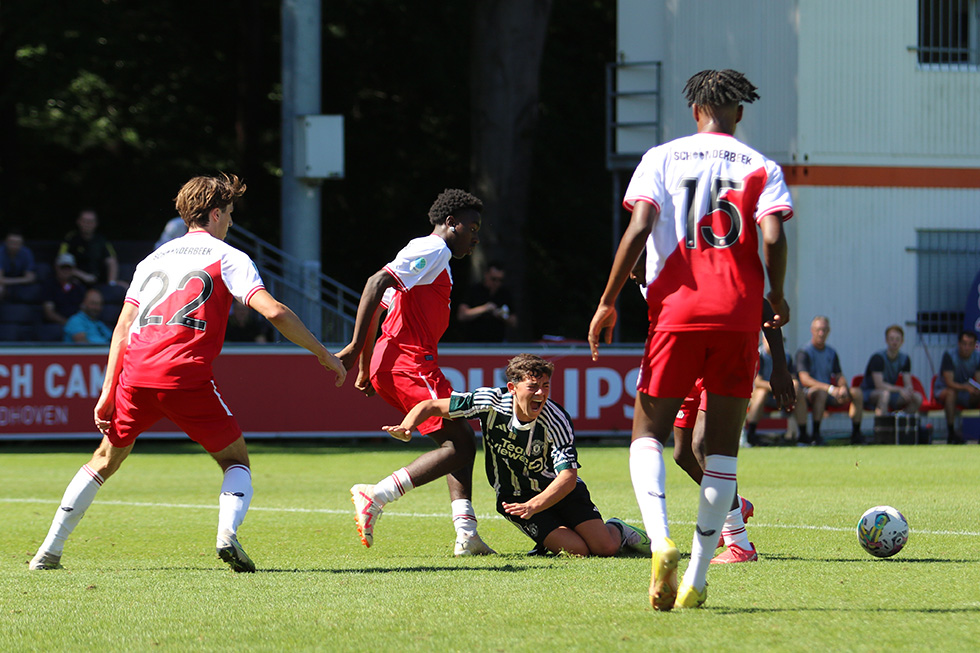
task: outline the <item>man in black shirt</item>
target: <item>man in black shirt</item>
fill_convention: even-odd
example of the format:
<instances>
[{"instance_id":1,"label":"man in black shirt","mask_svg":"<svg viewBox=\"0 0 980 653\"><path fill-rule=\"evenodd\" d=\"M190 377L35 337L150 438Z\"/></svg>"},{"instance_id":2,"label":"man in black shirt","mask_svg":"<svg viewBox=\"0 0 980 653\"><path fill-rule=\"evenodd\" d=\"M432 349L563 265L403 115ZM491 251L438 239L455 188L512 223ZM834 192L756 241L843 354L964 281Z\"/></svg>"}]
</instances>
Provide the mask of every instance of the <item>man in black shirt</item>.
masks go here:
<instances>
[{"instance_id":1,"label":"man in black shirt","mask_svg":"<svg viewBox=\"0 0 980 653\"><path fill-rule=\"evenodd\" d=\"M503 264L499 262L490 262L481 282L470 287L460 304L457 315L465 340L475 342L504 342L507 327L516 327L517 317L511 308L512 300L509 292L503 285L505 274Z\"/></svg>"}]
</instances>

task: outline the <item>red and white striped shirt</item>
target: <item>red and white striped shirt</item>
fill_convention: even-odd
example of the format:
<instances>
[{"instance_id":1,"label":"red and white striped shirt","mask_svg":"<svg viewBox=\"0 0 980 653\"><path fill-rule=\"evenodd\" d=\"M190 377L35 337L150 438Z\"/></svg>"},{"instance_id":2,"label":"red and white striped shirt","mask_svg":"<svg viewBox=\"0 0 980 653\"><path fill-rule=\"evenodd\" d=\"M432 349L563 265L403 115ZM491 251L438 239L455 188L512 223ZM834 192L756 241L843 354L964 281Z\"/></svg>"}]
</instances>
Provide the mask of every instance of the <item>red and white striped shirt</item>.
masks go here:
<instances>
[{"instance_id":1,"label":"red and white striped shirt","mask_svg":"<svg viewBox=\"0 0 980 653\"><path fill-rule=\"evenodd\" d=\"M384 269L396 280L396 287L388 289L381 304L389 310L382 327L382 332L372 357L371 375L381 366L394 370L414 370L426 367L436 367L438 343L448 326L450 318L450 297L453 283L449 264L453 256L445 241L436 234L411 240Z\"/></svg>"},{"instance_id":2,"label":"red and white striped shirt","mask_svg":"<svg viewBox=\"0 0 980 653\"><path fill-rule=\"evenodd\" d=\"M777 214L785 221L793 215L792 200L779 165L727 134L697 133L648 150L635 171L626 192L624 206L632 211L637 201L649 202L659 213L646 244L646 291L651 327L657 331L723 330L757 332L765 281L758 251L759 244L756 224L766 215Z\"/></svg>"},{"instance_id":3,"label":"red and white striped shirt","mask_svg":"<svg viewBox=\"0 0 980 653\"><path fill-rule=\"evenodd\" d=\"M246 254L203 231L196 231L164 244L141 262L137 267L125 300L139 309L131 328L123 362L121 382L130 386L168 389L195 386L212 380L212 364L222 348L233 296L246 304L264 285L255 265Z\"/></svg>"}]
</instances>

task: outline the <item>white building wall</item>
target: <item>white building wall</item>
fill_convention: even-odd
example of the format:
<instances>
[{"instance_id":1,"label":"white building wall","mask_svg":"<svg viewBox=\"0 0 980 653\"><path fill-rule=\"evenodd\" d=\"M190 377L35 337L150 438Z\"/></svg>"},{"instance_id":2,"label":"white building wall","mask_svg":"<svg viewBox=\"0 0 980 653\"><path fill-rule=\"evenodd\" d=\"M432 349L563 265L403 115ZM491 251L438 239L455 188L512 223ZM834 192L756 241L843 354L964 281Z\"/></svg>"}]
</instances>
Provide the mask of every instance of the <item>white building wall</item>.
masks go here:
<instances>
[{"instance_id":1,"label":"white building wall","mask_svg":"<svg viewBox=\"0 0 980 653\"><path fill-rule=\"evenodd\" d=\"M788 294L796 300L791 305L793 323L784 331L792 351L810 341L809 323L816 314L828 315L832 325L828 342L838 350L845 375L863 374L869 356L884 346L884 329L891 324L900 324L906 332L905 350L912 358L912 372L927 385L934 371L929 361L930 355L937 371L946 338L928 337L925 343L908 322L916 320L917 272L915 253L906 250L916 246L916 229L980 229L977 208L980 204L980 189L854 188L797 187L794 193L796 213L787 232L793 247L794 278ZM932 343L927 356L926 342Z\"/></svg>"},{"instance_id":2,"label":"white building wall","mask_svg":"<svg viewBox=\"0 0 980 653\"><path fill-rule=\"evenodd\" d=\"M980 165L980 133L976 119L980 112L980 75L977 71L924 69L918 65L916 52L908 48L917 44L917 3L880 0L799 0L799 126L798 161L814 164L957 167Z\"/></svg>"},{"instance_id":3,"label":"white building wall","mask_svg":"<svg viewBox=\"0 0 980 653\"><path fill-rule=\"evenodd\" d=\"M797 48L796 38L797 20L796 3L789 0L758 0L754 2L700 2L636 0L618 0L618 49L620 62L662 60L662 109L663 137L665 141L692 133L695 125L683 94L685 82L699 70L732 68L743 72L759 89L761 100L747 107L738 131L740 139L777 161L786 161L795 141L797 108L795 83ZM633 142L624 150L643 151L656 144L651 140L640 143ZM628 90L636 90L635 75ZM624 103L629 113L631 100Z\"/></svg>"},{"instance_id":4,"label":"white building wall","mask_svg":"<svg viewBox=\"0 0 980 653\"><path fill-rule=\"evenodd\" d=\"M695 129L681 91L689 75L706 68L733 68L743 71L760 89L761 101L747 107L736 136L786 166L980 167L980 75L977 71L923 69L910 49L917 41L917 3L911 0L762 0L756 2L619 0L619 48L621 60L663 60L663 116L665 141L691 132ZM980 189L936 188L793 186L796 215L786 226L791 249L786 288L794 320L785 331L791 352L809 340L809 322L815 314L828 314L833 328L829 341L839 352L846 375L862 374L869 356L884 346L884 328L893 322L903 326L914 373L927 384L947 342L955 342L955 335L920 337L908 323L916 317L917 287L915 248L917 229L979 229ZM929 342L932 366L922 340Z\"/></svg>"}]
</instances>

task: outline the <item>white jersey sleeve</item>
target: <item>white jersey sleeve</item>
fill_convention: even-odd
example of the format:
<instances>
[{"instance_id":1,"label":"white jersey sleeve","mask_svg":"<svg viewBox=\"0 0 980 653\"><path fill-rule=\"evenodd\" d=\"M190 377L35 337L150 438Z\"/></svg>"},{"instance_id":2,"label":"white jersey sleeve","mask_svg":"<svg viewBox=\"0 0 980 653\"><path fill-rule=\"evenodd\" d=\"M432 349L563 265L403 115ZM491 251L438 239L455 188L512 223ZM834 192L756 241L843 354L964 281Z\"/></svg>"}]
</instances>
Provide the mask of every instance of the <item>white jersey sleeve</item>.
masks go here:
<instances>
[{"instance_id":1,"label":"white jersey sleeve","mask_svg":"<svg viewBox=\"0 0 980 653\"><path fill-rule=\"evenodd\" d=\"M408 243L384 269L396 279L399 290L406 291L417 285L431 283L440 275L443 270L448 270L449 262L452 257L451 252L443 239L436 235L430 235L425 237L414 239Z\"/></svg>"},{"instance_id":2,"label":"white jersey sleeve","mask_svg":"<svg viewBox=\"0 0 980 653\"><path fill-rule=\"evenodd\" d=\"M254 294L260 290L264 289L264 284L255 264L248 255L236 249L229 247L222 258L221 277L232 295L247 305Z\"/></svg>"},{"instance_id":3,"label":"white jersey sleeve","mask_svg":"<svg viewBox=\"0 0 980 653\"><path fill-rule=\"evenodd\" d=\"M657 212L671 199L667 196L664 172L665 157L663 148L652 148L645 153L633 174L626 191L623 204L626 209L633 211L636 201L645 201L653 205Z\"/></svg>"},{"instance_id":4,"label":"white jersey sleeve","mask_svg":"<svg viewBox=\"0 0 980 653\"><path fill-rule=\"evenodd\" d=\"M757 222L767 215L772 214L779 214L783 220L789 220L793 215L792 198L788 187L785 181L782 169L776 162L766 159L766 167L767 178L766 184L759 198L755 217Z\"/></svg>"}]
</instances>

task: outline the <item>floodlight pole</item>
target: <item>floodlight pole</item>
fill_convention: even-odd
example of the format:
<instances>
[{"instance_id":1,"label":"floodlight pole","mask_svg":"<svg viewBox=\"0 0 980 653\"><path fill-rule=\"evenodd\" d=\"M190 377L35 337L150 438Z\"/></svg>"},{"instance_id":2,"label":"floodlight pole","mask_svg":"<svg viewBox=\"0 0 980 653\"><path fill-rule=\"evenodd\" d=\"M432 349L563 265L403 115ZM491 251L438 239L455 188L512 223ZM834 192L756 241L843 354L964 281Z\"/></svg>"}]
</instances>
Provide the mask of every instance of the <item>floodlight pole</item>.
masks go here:
<instances>
[{"instance_id":1,"label":"floodlight pole","mask_svg":"<svg viewBox=\"0 0 980 653\"><path fill-rule=\"evenodd\" d=\"M319 277L321 266L321 180L304 178L301 170L296 169L297 116L320 114L321 107L321 0L283 0L281 6L282 50L281 150L282 158L281 211L281 235L282 249L300 263L287 272L289 280L303 290L300 297L290 298L289 305L301 310L300 315L314 334L320 333L320 311L315 309L319 299Z\"/></svg>"}]
</instances>

